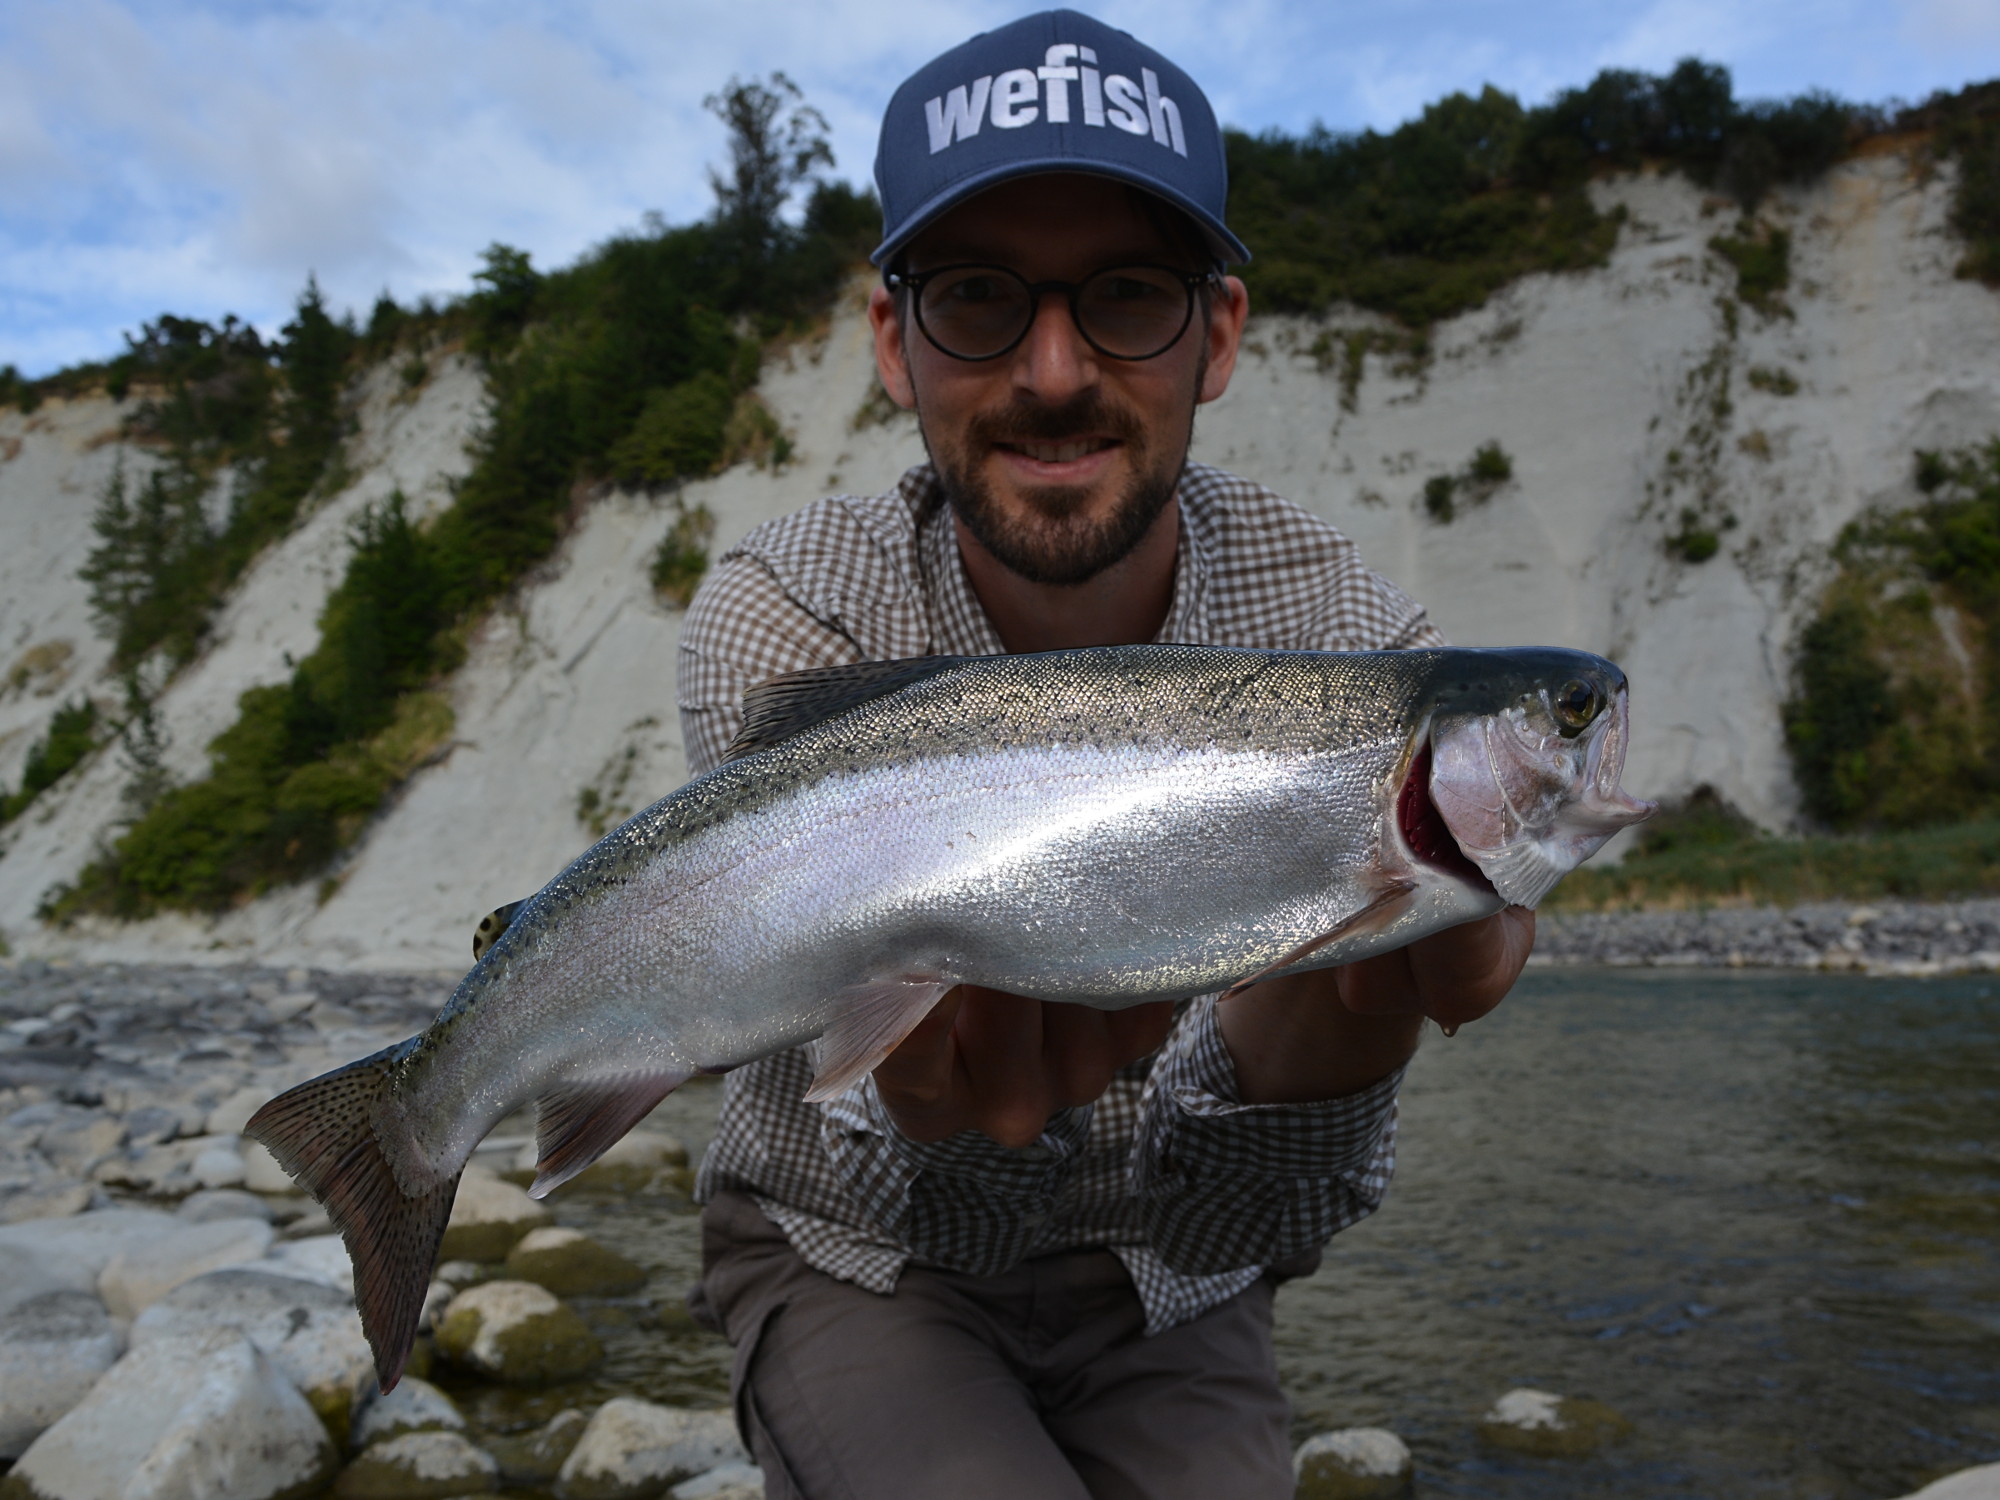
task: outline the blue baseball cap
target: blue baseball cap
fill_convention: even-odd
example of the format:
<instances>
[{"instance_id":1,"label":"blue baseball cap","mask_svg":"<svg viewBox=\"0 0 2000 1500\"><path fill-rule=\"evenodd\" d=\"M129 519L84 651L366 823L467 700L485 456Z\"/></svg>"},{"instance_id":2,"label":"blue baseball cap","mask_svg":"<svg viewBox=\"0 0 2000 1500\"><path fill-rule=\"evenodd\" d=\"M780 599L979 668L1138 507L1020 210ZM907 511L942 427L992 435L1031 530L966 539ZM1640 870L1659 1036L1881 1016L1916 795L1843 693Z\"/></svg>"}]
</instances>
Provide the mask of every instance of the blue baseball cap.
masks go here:
<instances>
[{"instance_id":1,"label":"blue baseball cap","mask_svg":"<svg viewBox=\"0 0 2000 1500\"><path fill-rule=\"evenodd\" d=\"M884 117L874 172L884 215L884 239L869 259L883 266L928 225L964 200L1008 179L1049 172L1082 172L1118 180L1150 192L1189 215L1203 230L1220 260L1246 262L1251 254L1224 224L1228 174L1221 135L1206 97L1186 72L1130 35L1073 10L1055 10L1030 16L974 38L936 58L897 88Z\"/></svg>"}]
</instances>

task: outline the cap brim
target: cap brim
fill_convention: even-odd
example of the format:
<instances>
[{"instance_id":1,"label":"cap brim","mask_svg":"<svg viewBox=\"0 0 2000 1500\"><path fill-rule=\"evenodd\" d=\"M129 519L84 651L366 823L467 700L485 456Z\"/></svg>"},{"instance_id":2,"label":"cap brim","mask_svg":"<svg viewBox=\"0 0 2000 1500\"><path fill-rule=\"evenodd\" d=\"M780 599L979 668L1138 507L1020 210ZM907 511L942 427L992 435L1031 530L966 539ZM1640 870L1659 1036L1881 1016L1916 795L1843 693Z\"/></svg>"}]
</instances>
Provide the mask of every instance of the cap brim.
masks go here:
<instances>
[{"instance_id":1,"label":"cap brim","mask_svg":"<svg viewBox=\"0 0 2000 1500\"><path fill-rule=\"evenodd\" d=\"M961 179L932 196L916 209L868 256L872 265L882 266L929 226L957 205L1000 183L1022 177L1049 174L1089 175L1120 181L1144 191L1184 212L1200 227L1221 260L1230 263L1247 263L1252 259L1249 249L1217 218L1189 198L1141 172L1123 169L1115 163L1079 162L1075 157L1047 157L1010 162Z\"/></svg>"}]
</instances>

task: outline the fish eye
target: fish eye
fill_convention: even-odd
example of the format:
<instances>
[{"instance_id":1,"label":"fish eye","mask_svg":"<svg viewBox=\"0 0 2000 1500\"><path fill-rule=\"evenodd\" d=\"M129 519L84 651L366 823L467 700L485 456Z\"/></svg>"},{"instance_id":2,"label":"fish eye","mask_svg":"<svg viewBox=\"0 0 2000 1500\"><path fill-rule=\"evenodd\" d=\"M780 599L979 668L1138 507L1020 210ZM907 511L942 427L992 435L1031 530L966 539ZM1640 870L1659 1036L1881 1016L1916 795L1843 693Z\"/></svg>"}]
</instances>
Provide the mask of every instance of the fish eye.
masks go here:
<instances>
[{"instance_id":1,"label":"fish eye","mask_svg":"<svg viewBox=\"0 0 2000 1500\"><path fill-rule=\"evenodd\" d=\"M1581 680L1571 680L1553 695L1552 706L1557 720L1569 730L1579 731L1588 725L1600 712L1603 706L1603 697L1594 685Z\"/></svg>"}]
</instances>

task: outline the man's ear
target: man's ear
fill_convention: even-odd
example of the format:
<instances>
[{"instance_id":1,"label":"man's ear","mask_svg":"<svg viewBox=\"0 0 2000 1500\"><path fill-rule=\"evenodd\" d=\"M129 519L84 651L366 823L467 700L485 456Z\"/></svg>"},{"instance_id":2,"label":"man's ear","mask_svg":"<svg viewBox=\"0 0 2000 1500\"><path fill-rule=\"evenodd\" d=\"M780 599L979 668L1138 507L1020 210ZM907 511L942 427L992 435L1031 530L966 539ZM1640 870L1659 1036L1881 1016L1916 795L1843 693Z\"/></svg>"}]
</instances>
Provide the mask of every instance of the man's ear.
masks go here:
<instances>
[{"instance_id":1,"label":"man's ear","mask_svg":"<svg viewBox=\"0 0 2000 1500\"><path fill-rule=\"evenodd\" d=\"M1198 400L1205 403L1217 399L1226 391L1235 366L1249 306L1247 290L1239 277L1224 277L1221 294L1211 294L1210 308L1206 326L1207 358Z\"/></svg>"},{"instance_id":2,"label":"man's ear","mask_svg":"<svg viewBox=\"0 0 2000 1500\"><path fill-rule=\"evenodd\" d=\"M896 404L906 409L914 409L916 401L906 355L906 344L896 296L887 287L877 284L870 293L868 313L874 337L878 376L885 391Z\"/></svg>"}]
</instances>

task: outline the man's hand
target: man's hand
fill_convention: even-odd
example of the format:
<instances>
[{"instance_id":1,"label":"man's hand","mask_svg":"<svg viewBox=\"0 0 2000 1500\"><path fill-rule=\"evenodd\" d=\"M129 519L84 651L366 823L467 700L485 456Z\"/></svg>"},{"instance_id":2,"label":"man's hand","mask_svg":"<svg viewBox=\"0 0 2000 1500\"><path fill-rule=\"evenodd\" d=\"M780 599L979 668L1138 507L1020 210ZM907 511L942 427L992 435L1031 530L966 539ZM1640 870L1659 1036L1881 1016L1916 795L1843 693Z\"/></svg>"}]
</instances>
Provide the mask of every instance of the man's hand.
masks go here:
<instances>
[{"instance_id":1,"label":"man's hand","mask_svg":"<svg viewBox=\"0 0 2000 1500\"><path fill-rule=\"evenodd\" d=\"M979 1130L1004 1147L1032 1145L1057 1110L1093 1102L1103 1094L1119 1068L1158 1049L1173 1024L1173 1002L1150 1003L1111 1013L1084 1006L1037 1001L965 984L948 992L909 1036L873 1071L879 1097L906 1138L930 1143L967 1129Z\"/></svg>"},{"instance_id":2,"label":"man's hand","mask_svg":"<svg viewBox=\"0 0 2000 1500\"><path fill-rule=\"evenodd\" d=\"M1435 933L1405 947L1350 965L1262 982L1219 1006L1218 1025L1235 1064L1239 1096L1244 1103L1314 1103L1353 1093L1389 1075L1413 1056L1427 1017L1450 1029L1485 1016L1500 1003L1519 977L1534 943L1535 915L1530 909L1511 906L1489 917Z\"/></svg>"},{"instance_id":3,"label":"man's hand","mask_svg":"<svg viewBox=\"0 0 2000 1500\"><path fill-rule=\"evenodd\" d=\"M1218 1023L1235 1065L1239 1096L1244 1103L1318 1102L1356 1092L1390 1074L1413 1055L1426 1018L1454 1028L1490 1013L1518 979L1534 940L1534 912L1514 906L1490 917L1437 933L1397 950L1355 964L1265 981L1220 1006ZM1172 1002L1151 1003L1116 1012L1032 1000L974 986L952 989L874 1073L878 1094L904 1136L926 1143L972 1128L1007 1146L1031 1145L1057 1110L1093 1102L1102 1095L1119 1068L1158 1049L1173 1025Z\"/></svg>"}]
</instances>

